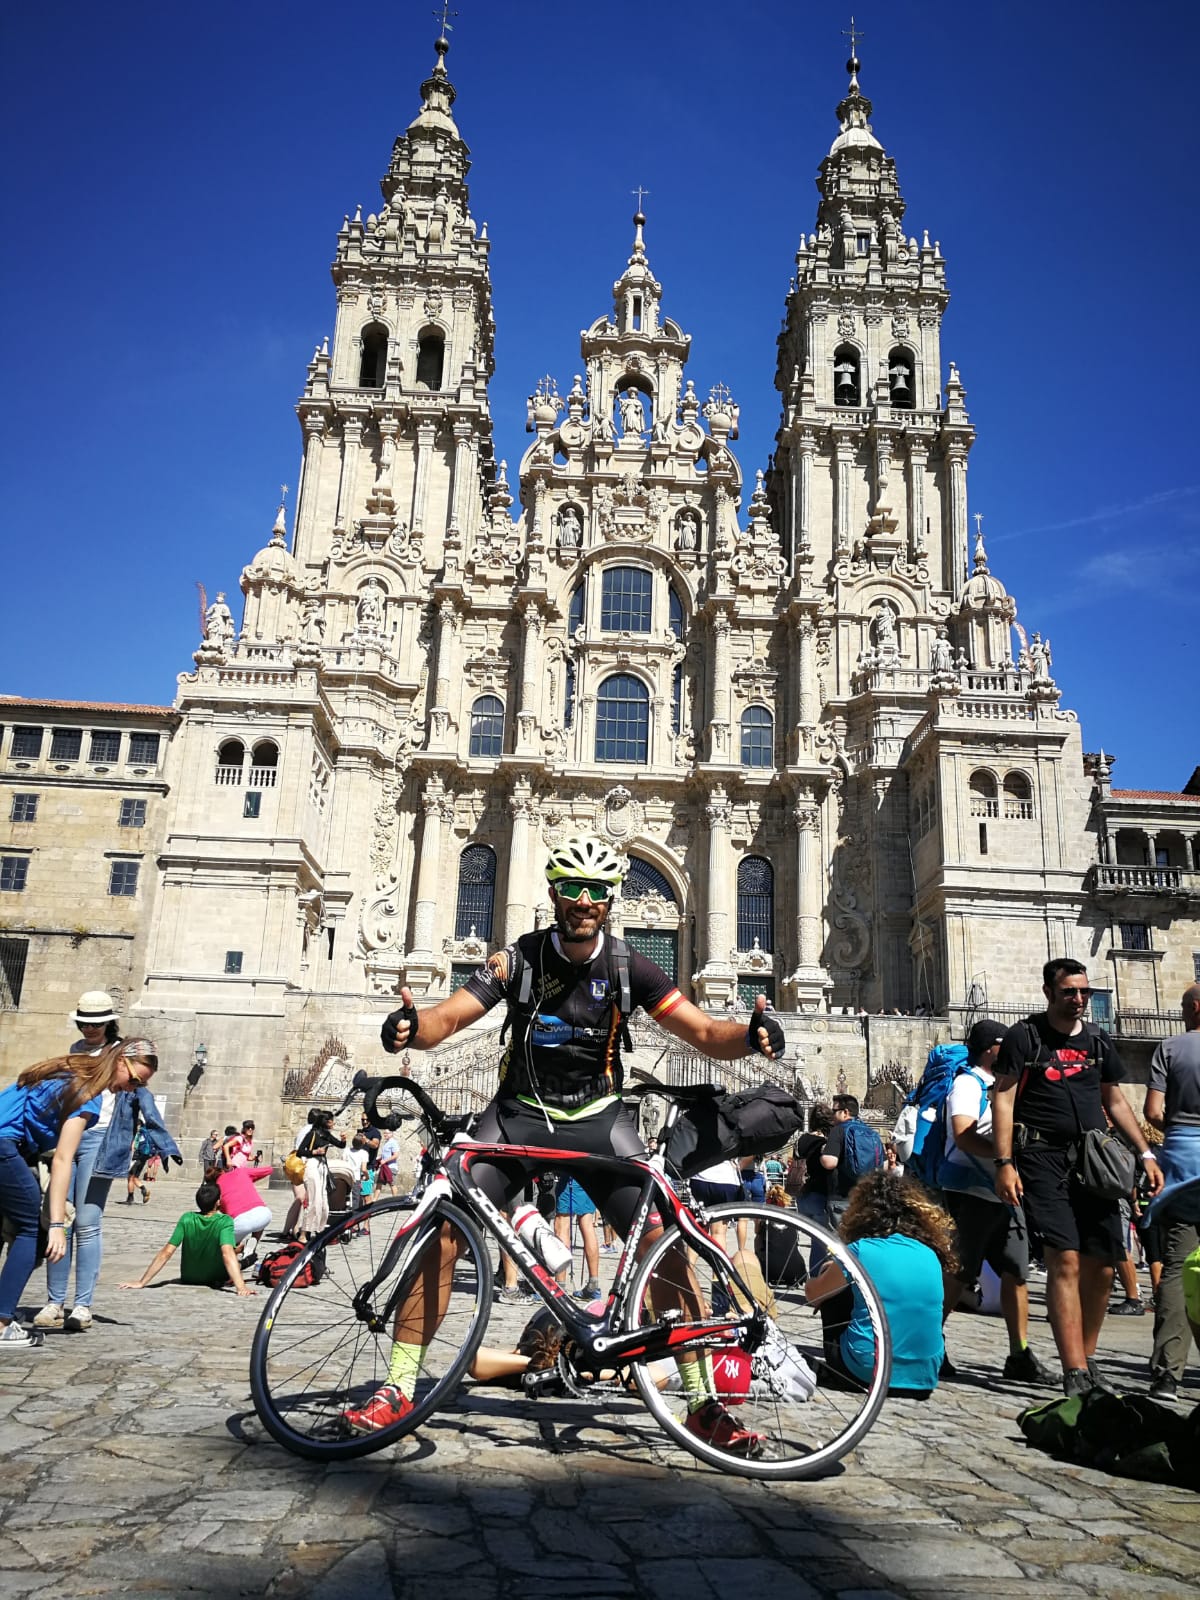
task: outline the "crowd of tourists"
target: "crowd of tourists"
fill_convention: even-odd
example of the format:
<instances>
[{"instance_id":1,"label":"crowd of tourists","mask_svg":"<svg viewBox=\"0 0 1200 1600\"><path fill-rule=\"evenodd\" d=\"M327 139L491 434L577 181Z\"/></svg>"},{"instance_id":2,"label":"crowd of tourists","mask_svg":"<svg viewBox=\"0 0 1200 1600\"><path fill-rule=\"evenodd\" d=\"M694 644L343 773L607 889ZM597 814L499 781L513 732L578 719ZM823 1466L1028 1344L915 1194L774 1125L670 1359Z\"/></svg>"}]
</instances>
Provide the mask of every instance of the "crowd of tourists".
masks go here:
<instances>
[{"instance_id":1,"label":"crowd of tourists","mask_svg":"<svg viewBox=\"0 0 1200 1600\"><path fill-rule=\"evenodd\" d=\"M1046 1010L1009 1029L987 1018L974 1024L964 1044L935 1049L890 1140L863 1121L857 1099L845 1093L809 1108L808 1127L789 1154L722 1162L691 1179L695 1197L710 1205L744 1197L801 1213L839 1234L866 1269L886 1308L893 1344L892 1392L923 1398L958 1375L943 1334L951 1311L966 1302L990 1304L1004 1320L1008 1344L1001 1379L1076 1394L1112 1389L1099 1353L1106 1315L1141 1315L1152 1300L1155 1321L1149 1392L1159 1402L1176 1402L1200 1312L1200 983L1182 995L1183 1031L1155 1051L1141 1121L1120 1087L1125 1073L1110 1036L1083 1019L1090 993L1084 966L1064 958L1043 969ZM150 1090L159 1060L152 1040L124 1037L109 995L91 990L70 1015L81 1036L65 1054L28 1068L0 1097L0 1204L7 1248L0 1274L0 1351L41 1345L45 1329L88 1330L101 1267L103 1213L112 1183L126 1180L126 1202L146 1201L152 1164L182 1161ZM272 1215L258 1188L274 1170L260 1159L253 1119L212 1130L198 1152L203 1180L194 1200L141 1276L121 1288L144 1289L180 1249L182 1282L253 1293L246 1279ZM328 1110L311 1111L284 1166L294 1188L283 1236L301 1245L328 1225L331 1212L369 1206L378 1193L409 1189L397 1138L363 1120L357 1128L339 1128ZM760 1225L751 1241L767 1282L803 1283L805 1298L820 1312L828 1370L848 1381L864 1381L872 1360L870 1324L860 1297L817 1241L806 1262L773 1255L772 1228ZM601 1256L618 1252L617 1237L578 1177L543 1176L540 1203L568 1251L578 1241L585 1263L578 1294L589 1301L601 1294ZM1123 1145L1137 1165L1126 1192L1101 1191L1082 1160L1096 1142ZM1028 1282L1032 1271L1042 1272L1057 1366L1030 1346ZM46 1302L28 1323L18 1320L18 1303L44 1260ZM501 1299L526 1298L509 1263ZM793 1231L780 1228L781 1247L795 1253ZM1138 1289L1138 1262L1150 1276L1149 1294Z\"/></svg>"}]
</instances>

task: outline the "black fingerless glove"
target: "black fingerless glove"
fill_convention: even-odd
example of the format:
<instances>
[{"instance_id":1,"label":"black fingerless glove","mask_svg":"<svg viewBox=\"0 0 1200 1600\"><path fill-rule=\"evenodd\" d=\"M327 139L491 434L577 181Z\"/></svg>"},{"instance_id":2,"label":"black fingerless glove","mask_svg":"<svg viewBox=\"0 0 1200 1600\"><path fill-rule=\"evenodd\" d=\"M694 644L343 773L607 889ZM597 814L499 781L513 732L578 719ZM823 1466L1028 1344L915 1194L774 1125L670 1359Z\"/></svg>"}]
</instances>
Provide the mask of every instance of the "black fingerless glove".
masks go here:
<instances>
[{"instance_id":1,"label":"black fingerless glove","mask_svg":"<svg viewBox=\"0 0 1200 1600\"><path fill-rule=\"evenodd\" d=\"M767 1034L768 1044L776 1059L780 1058L784 1054L786 1042L784 1031L776 1016L765 1010L761 1015L751 1022L747 1035L748 1049L753 1053L765 1053L758 1037L759 1030L765 1030Z\"/></svg>"},{"instance_id":2,"label":"black fingerless glove","mask_svg":"<svg viewBox=\"0 0 1200 1600\"><path fill-rule=\"evenodd\" d=\"M387 1016L381 1028L381 1039L384 1049L389 1053L395 1053L398 1027L402 1023L408 1023L409 1030L405 1047L412 1046L416 1039L418 1030L418 1013L415 1007L403 1007Z\"/></svg>"}]
</instances>

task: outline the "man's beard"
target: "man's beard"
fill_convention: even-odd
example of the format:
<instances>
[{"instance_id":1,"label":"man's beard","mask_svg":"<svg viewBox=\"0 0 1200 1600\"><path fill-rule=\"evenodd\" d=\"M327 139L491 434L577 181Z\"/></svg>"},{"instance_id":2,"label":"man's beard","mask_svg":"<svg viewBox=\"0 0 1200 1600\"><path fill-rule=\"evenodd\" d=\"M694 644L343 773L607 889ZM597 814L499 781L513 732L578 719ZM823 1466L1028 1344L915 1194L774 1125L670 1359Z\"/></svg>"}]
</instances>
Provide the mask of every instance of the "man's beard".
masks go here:
<instances>
[{"instance_id":1,"label":"man's beard","mask_svg":"<svg viewBox=\"0 0 1200 1600\"><path fill-rule=\"evenodd\" d=\"M556 927L560 943L567 944L591 942L597 937L603 922L602 913L595 932L588 933L575 928L570 923L565 912L559 905L555 907L556 920Z\"/></svg>"}]
</instances>

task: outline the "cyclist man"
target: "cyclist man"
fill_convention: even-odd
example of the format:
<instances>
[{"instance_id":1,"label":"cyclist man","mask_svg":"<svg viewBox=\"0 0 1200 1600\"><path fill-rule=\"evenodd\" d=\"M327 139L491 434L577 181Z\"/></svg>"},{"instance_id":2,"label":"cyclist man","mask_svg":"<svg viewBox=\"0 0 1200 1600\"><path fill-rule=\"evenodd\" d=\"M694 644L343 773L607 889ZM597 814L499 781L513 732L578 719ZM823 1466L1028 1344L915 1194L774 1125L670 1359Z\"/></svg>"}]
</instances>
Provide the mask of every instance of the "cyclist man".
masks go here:
<instances>
[{"instance_id":1,"label":"cyclist man","mask_svg":"<svg viewBox=\"0 0 1200 1600\"><path fill-rule=\"evenodd\" d=\"M560 1140L566 1148L625 1159L646 1154L634 1120L620 1099L623 1077L620 1047L622 1024L616 967L604 927L622 873L617 856L606 840L578 835L553 848L546 864L555 927L526 935L500 952L451 996L417 1013L410 990L401 988L402 1007L387 1018L380 1034L386 1051L431 1048L482 1017L495 1004L506 1002L511 1033L500 1062L500 1088L475 1129L479 1141L547 1147ZM748 1026L731 1018L712 1018L684 998L662 968L636 952L628 951L629 999L673 1034L712 1058L729 1061L757 1051L772 1060L783 1055L785 1034L759 994ZM396 1337L386 1385L362 1409L346 1414L351 1427L364 1432L390 1424L409 1411L423 1355L423 1334L433 1334L430 1323L401 1308L396 1332L412 1331L412 1343ZM679 1364L689 1407L689 1428L701 1438L750 1453L759 1449L759 1436L738 1427L707 1387L706 1363L695 1360ZM641 1190L640 1177L589 1176L588 1188L604 1217L623 1238L631 1226ZM496 1206L506 1210L525 1180L525 1173L516 1165L474 1165L473 1177ZM659 1226L646 1232L643 1251L662 1233ZM529 995L529 1010L516 1005L523 989Z\"/></svg>"}]
</instances>

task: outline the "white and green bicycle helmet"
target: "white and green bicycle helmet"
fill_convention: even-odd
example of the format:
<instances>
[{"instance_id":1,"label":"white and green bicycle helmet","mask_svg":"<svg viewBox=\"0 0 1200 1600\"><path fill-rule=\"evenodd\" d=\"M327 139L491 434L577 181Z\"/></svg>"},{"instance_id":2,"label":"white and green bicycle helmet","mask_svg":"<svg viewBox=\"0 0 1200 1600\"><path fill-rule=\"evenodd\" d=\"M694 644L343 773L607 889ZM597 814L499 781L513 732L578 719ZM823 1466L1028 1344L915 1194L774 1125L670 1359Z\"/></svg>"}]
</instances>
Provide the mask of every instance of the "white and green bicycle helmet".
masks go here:
<instances>
[{"instance_id":1,"label":"white and green bicycle helmet","mask_svg":"<svg viewBox=\"0 0 1200 1600\"><path fill-rule=\"evenodd\" d=\"M614 891L620 886L623 874L617 854L607 842L593 835L572 836L552 849L546 863L546 878L551 886L562 879L582 879L606 884Z\"/></svg>"}]
</instances>

